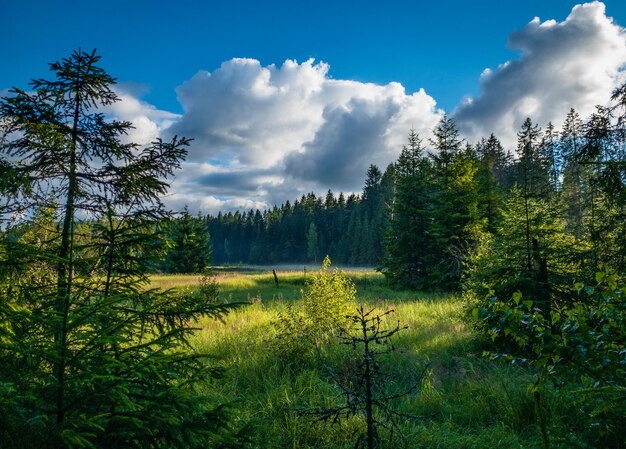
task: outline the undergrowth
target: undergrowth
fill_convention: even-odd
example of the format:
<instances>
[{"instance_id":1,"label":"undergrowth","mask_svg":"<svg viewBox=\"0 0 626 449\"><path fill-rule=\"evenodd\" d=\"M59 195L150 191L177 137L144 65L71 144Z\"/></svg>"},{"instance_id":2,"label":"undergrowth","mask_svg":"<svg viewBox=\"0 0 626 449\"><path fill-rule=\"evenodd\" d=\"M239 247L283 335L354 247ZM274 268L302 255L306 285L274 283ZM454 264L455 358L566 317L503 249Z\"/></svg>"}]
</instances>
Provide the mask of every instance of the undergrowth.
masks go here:
<instances>
[{"instance_id":1,"label":"undergrowth","mask_svg":"<svg viewBox=\"0 0 626 449\"><path fill-rule=\"evenodd\" d=\"M535 403L529 386L533 384L536 374L530 369L498 363L482 356L483 344L471 328L463 324L463 300L453 295L431 295L405 291L397 292L386 287L381 276L373 272L348 273L357 288L357 303L382 311L394 308L392 327L398 321L409 328L395 336L394 344L400 349L384 360L384 368L395 381L399 390L415 381L408 373L416 373L428 365L424 379L415 393L402 398L394 407L407 418L400 424L406 448L542 448ZM310 353L298 363L285 363L279 352L271 349L279 331L275 325L277 318L292 308L298 309L306 283L302 272L278 272L281 288L276 288L271 271L264 273L221 273L216 278L223 300L248 300L251 304L232 313L222 322L201 321L194 342L197 351L211 353L226 370L225 378L204 388L216 403L227 403L237 411L236 419L254 428L253 446L267 448L354 448L354 435L362 431L365 424L361 416L354 416L336 425L322 422L302 411L317 407L332 407L341 402L341 391L326 374L317 357ZM587 421L577 410L570 407L568 397L576 392L559 392L546 385L543 405L553 448L575 447L577 432L584 430ZM330 342L320 349L325 362L341 361L344 348ZM189 277L156 278L156 284L171 282L171 286L194 286ZM367 285L360 277L367 276Z\"/></svg>"}]
</instances>

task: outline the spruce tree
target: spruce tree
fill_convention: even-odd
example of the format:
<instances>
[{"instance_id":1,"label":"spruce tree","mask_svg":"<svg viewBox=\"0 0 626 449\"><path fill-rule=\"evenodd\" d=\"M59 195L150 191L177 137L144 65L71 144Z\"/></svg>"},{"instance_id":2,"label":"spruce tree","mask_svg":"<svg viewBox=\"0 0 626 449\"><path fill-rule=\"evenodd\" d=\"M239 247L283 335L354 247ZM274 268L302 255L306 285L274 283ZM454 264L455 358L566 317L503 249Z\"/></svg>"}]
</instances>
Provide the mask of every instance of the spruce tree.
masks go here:
<instances>
[{"instance_id":1,"label":"spruce tree","mask_svg":"<svg viewBox=\"0 0 626 449\"><path fill-rule=\"evenodd\" d=\"M500 211L502 199L506 188L507 175L510 165L506 154L499 140L492 133L488 139L482 139L477 146L477 151L478 163L476 175L476 179L478 192L478 209L480 218L485 221L485 229L491 233L495 233L501 217Z\"/></svg>"},{"instance_id":2,"label":"spruce tree","mask_svg":"<svg viewBox=\"0 0 626 449\"><path fill-rule=\"evenodd\" d=\"M560 138L560 147L562 171L562 184L561 193L566 204L567 208L567 217L568 227L578 239L582 239L585 233L583 222L585 213L585 204L586 200L584 191L589 187L585 185L589 178L589 170L579 164L579 158L580 152L583 146L583 123L577 112L572 108L567 115L562 128Z\"/></svg>"},{"instance_id":3,"label":"spruce tree","mask_svg":"<svg viewBox=\"0 0 626 449\"><path fill-rule=\"evenodd\" d=\"M515 292L521 292L524 299L535 301L545 318L549 323L552 310L563 305L571 288L571 283L580 268L577 262L580 253L586 249L565 230L565 224L558 203L539 197L528 197L521 186L515 186L505 200L502 209L502 220L495 236L479 251L468 265L469 270L465 285L478 302L486 302L491 296L508 302Z\"/></svg>"},{"instance_id":4,"label":"spruce tree","mask_svg":"<svg viewBox=\"0 0 626 449\"><path fill-rule=\"evenodd\" d=\"M549 190L553 193L558 192L560 185L560 179L561 175L560 170L560 163L561 157L559 153L559 147L558 143L559 137L551 121L546 127L539 147L540 159L544 171L547 173L549 186Z\"/></svg>"},{"instance_id":5,"label":"spruce tree","mask_svg":"<svg viewBox=\"0 0 626 449\"><path fill-rule=\"evenodd\" d=\"M228 309L216 303L215 289L204 289L206 295L191 296L150 289L146 271L162 253L161 223L170 216L159 199L169 187L166 181L184 158L189 140L176 137L169 142L158 140L145 147L122 141L131 123L108 120L98 109L119 100L112 88L116 81L98 66L99 56L79 50L67 58L50 65L54 80L33 80L30 92L15 89L0 103L0 121L8 136L0 150L3 211L16 219L3 235L0 263L0 320L3 324L0 349L0 401L9 415L3 419L0 446L17 448L50 447L200 448L212 443L225 424L222 416L194 386L212 374L203 356L187 351L192 322L202 316L221 316Z\"/></svg>"},{"instance_id":6,"label":"spruce tree","mask_svg":"<svg viewBox=\"0 0 626 449\"><path fill-rule=\"evenodd\" d=\"M311 222L308 230L306 238L307 242L307 255L309 259L316 263L319 255L319 240L317 228L314 222Z\"/></svg>"},{"instance_id":7,"label":"spruce tree","mask_svg":"<svg viewBox=\"0 0 626 449\"><path fill-rule=\"evenodd\" d=\"M544 197L548 194L550 185L548 172L542 160L541 149L540 145L542 136L541 130L538 125L534 124L530 118L526 118L518 133L517 152L518 156L517 171L517 182L522 188L525 196L530 197L535 197L540 196Z\"/></svg>"},{"instance_id":8,"label":"spruce tree","mask_svg":"<svg viewBox=\"0 0 626 449\"><path fill-rule=\"evenodd\" d=\"M423 154L422 141L414 130L410 131L408 139L408 145L404 146L395 165L395 197L385 240L386 255L381 264L381 270L393 285L411 288L423 287L426 283L430 268L429 258L433 245L431 211L431 168L430 164Z\"/></svg>"},{"instance_id":9,"label":"spruce tree","mask_svg":"<svg viewBox=\"0 0 626 449\"><path fill-rule=\"evenodd\" d=\"M185 206L180 216L170 222L169 231L172 246L166 254L166 258L163 264L165 271L171 273L201 273L211 264L211 244L208 228L204 220L200 217L193 217Z\"/></svg>"},{"instance_id":10,"label":"spruce tree","mask_svg":"<svg viewBox=\"0 0 626 449\"><path fill-rule=\"evenodd\" d=\"M477 161L473 150L470 145L463 151L458 129L452 119L444 116L433 132L434 136L430 143L437 152L432 155L433 163L433 187L434 191L432 209L433 224L432 229L433 242L435 246L431 253L431 267L429 277L429 284L434 287L444 289L458 289L462 271L462 265L475 239L476 226L478 219L478 185L476 181Z\"/></svg>"}]
</instances>

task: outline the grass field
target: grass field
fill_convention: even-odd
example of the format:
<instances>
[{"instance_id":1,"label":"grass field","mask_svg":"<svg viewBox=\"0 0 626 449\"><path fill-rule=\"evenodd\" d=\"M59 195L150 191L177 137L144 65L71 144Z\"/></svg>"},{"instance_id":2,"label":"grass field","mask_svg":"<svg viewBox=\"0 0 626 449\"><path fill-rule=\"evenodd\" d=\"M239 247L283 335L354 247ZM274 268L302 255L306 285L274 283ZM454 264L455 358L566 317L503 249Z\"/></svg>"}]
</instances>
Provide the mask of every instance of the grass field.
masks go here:
<instances>
[{"instance_id":1,"label":"grass field","mask_svg":"<svg viewBox=\"0 0 626 449\"><path fill-rule=\"evenodd\" d=\"M416 391L396 401L392 407L403 415L392 439L385 433L386 447L427 448L542 448L538 426L538 409L546 416L549 431L562 436L552 447L570 447L563 436L576 424L574 414L568 414L564 397L546 388L538 408L529 389L535 378L534 373L522 368L493 362L483 357L481 343L462 320L463 306L461 299L452 295L436 295L388 289L381 275L370 270L347 271L357 287L358 302L383 311L393 308L396 312L386 319L391 327L397 321L409 328L399 333L394 343L400 350L390 354L381 362L381 370L387 374L389 388L399 391L409 386L425 371L424 378ZM365 425L361 416L354 416L333 425L319 421L308 412L316 408L341 404L343 399L337 386L322 364L341 366L347 347L332 344L322 350L322 355L304 354L296 360L289 360L272 348L277 336L273 323L288 304L297 305L307 277L314 275L315 271L277 271L280 287L276 287L271 271L250 270L246 271L216 270L215 275L223 300L252 303L233 311L224 321L202 321L194 344L198 351L212 354L217 364L225 369L223 378L206 387L206 391L217 403L230 405L235 425L250 425L253 448L353 448L357 435ZM192 288L199 283L199 276L153 276L152 285L168 288Z\"/></svg>"}]
</instances>

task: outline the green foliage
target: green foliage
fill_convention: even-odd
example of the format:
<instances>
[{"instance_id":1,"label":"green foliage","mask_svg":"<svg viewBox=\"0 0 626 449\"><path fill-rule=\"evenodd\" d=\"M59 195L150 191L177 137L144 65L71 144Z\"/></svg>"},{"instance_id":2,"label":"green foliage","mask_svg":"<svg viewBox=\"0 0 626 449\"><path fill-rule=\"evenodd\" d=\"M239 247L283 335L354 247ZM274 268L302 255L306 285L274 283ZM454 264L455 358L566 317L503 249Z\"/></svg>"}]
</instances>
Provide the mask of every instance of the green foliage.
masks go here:
<instances>
[{"instance_id":1,"label":"green foliage","mask_svg":"<svg viewBox=\"0 0 626 449\"><path fill-rule=\"evenodd\" d=\"M472 304L486 305L490 289L499 298L511 298L515 292L520 291L524 297L540 304L548 322L551 308L568 301L567 293L579 269L579 255L584 249L581 244L577 244L572 236L565 231L565 224L559 217L559 204L542 199L525 197L522 189L515 187L505 201L501 212L502 220L496 236L484 239L468 262L465 283L465 294Z\"/></svg>"},{"instance_id":2,"label":"green foliage","mask_svg":"<svg viewBox=\"0 0 626 449\"><path fill-rule=\"evenodd\" d=\"M403 148L395 167L395 195L389 212L390 218L385 242L387 253L381 264L382 270L393 285L411 288L453 290L458 289L465 261L479 238L483 228L479 211L479 185L477 181L478 163L477 155L470 145L462 152L457 128L452 120L444 116L434 131L435 139L431 141L437 153L431 155L431 160L424 156L420 138L412 131L409 137L409 146Z\"/></svg>"},{"instance_id":3,"label":"green foliage","mask_svg":"<svg viewBox=\"0 0 626 449\"><path fill-rule=\"evenodd\" d=\"M300 301L297 308L290 303L284 313L279 314L278 320L274 324L277 331L277 336L272 344L278 352L298 360L312 349L330 341L332 336L347 322L347 317L355 305L356 288L350 278L343 272L337 269L330 270L331 261L328 256L324 259L320 271L309 280L306 287L302 292Z\"/></svg>"},{"instance_id":4,"label":"green foliage","mask_svg":"<svg viewBox=\"0 0 626 449\"><path fill-rule=\"evenodd\" d=\"M437 192L432 211L433 222L432 231L432 236L436 243L431 257L433 266L430 276L429 285L446 290L458 290L465 262L468 256L472 251L482 230L482 224L479 219L478 198L478 185L476 177L478 167L476 155L469 147L465 152L457 152L452 155L446 165L435 170L435 187Z\"/></svg>"},{"instance_id":5,"label":"green foliage","mask_svg":"<svg viewBox=\"0 0 626 449\"><path fill-rule=\"evenodd\" d=\"M357 303L382 310L395 309L396 313L388 318L385 328L393 328L397 319L410 328L398 333L393 343L399 350L379 358L380 370L387 378L388 393L405 391L415 384L426 360L431 365L416 393L393 401L393 410L418 419L400 419L398 425L406 440L404 445L396 429L392 442L388 444L386 430L381 442L383 448L501 448L512 449L542 447L536 429L536 409L528 385L534 381L533 372L527 368L494 362L479 356L482 349L470 327L460 321L463 303L458 297L441 294L434 296L407 290L392 290L378 275L375 290L364 290L357 278L358 292ZM204 320L200 325L205 329L193 338L199 350L218 354L227 370L218 388L211 389L219 401L237 400L237 414L242 421L253 420L257 423L251 446L276 449L287 447L338 449L354 449L355 438L367 427L363 415L353 416L336 425L313 420L302 410L325 409L345 405L345 400L336 380L355 380L351 354L362 354L361 350L353 352L344 345L332 344L321 348L324 362L332 367L338 378L329 377L314 356L294 369L284 369L289 360L281 352L268 350L268 336L277 332L273 322L294 299L273 298L270 289L273 275L243 272L234 277L229 272L217 277L222 291L231 291L234 297L243 298L254 295L261 289L263 301L235 311L225 318L225 323ZM542 387L542 402L548 421L548 429L563 440L574 441L585 431L588 422L573 405L569 394L558 395L552 386ZM302 279L303 273L292 272L292 276ZM566 449L567 443L553 446ZM281 273L281 288L286 275Z\"/></svg>"},{"instance_id":6,"label":"green foliage","mask_svg":"<svg viewBox=\"0 0 626 449\"><path fill-rule=\"evenodd\" d=\"M317 229L315 223L311 222L307 234L307 255L311 261L311 258L316 264L319 250L318 235Z\"/></svg>"},{"instance_id":7,"label":"green foliage","mask_svg":"<svg viewBox=\"0 0 626 449\"><path fill-rule=\"evenodd\" d=\"M171 247L167 252L162 266L165 272L172 273L202 273L209 265L211 261L211 245L209 232L205 221L199 217L192 217L185 206L180 217L171 221L168 232L171 240Z\"/></svg>"},{"instance_id":8,"label":"green foliage","mask_svg":"<svg viewBox=\"0 0 626 449\"><path fill-rule=\"evenodd\" d=\"M583 436L592 447L624 447L626 436L622 425L626 410L626 299L624 295L624 286L615 275L600 272L596 274L597 286L591 288L579 283L574 291L570 291L571 299L553 315L551 323L543 315L543 311L530 299L525 298L520 292L513 293L511 302L501 300L491 294L484 305L471 311L473 318L488 328L488 334L494 342L503 341L508 344L491 353L492 357L528 364L542 370L542 376L559 385L573 385L578 388L577 393L571 400L587 413L587 423L590 432Z\"/></svg>"},{"instance_id":9,"label":"green foliage","mask_svg":"<svg viewBox=\"0 0 626 449\"><path fill-rule=\"evenodd\" d=\"M478 203L478 210L480 217L485 223L486 232L495 233L500 220L500 212L501 204L507 185L507 176L510 169L510 159L504 150L499 140L492 133L488 139L483 139L477 144L476 149L478 157L478 164L476 176Z\"/></svg>"},{"instance_id":10,"label":"green foliage","mask_svg":"<svg viewBox=\"0 0 626 449\"><path fill-rule=\"evenodd\" d=\"M349 316L350 327L340 329L339 338L341 343L352 347L355 359L341 368L341 375L331 368L325 368L333 381L341 390L344 403L338 406L317 410L313 412L322 420L336 425L351 417L363 417L365 421L365 432L357 435L355 447L365 447L369 449L380 446L384 440L390 445L393 441L394 430L399 431L398 423L407 418L393 409L393 403L414 392L420 385L425 373L425 368L416 380L407 390L390 392L388 385L394 383L392 377L383 371L381 360L396 350L391 341L393 336L407 327L400 327L399 321L394 327L384 329L385 316L395 312L393 309L378 314L362 305L357 308L356 313ZM384 430L390 431L385 435Z\"/></svg>"},{"instance_id":11,"label":"green foliage","mask_svg":"<svg viewBox=\"0 0 626 449\"><path fill-rule=\"evenodd\" d=\"M626 306L625 285L613 274L599 272L596 276L597 284L594 288L578 284L576 301L564 313L558 324L560 333L553 345L552 363L548 366L552 374L559 380L580 382L583 386L578 402L589 412L592 434L588 435L594 445L612 447L626 447L626 431L623 426L624 418L626 414Z\"/></svg>"},{"instance_id":12,"label":"green foliage","mask_svg":"<svg viewBox=\"0 0 626 449\"><path fill-rule=\"evenodd\" d=\"M423 155L422 142L416 132L410 131L408 146L404 146L395 167L395 195L389 212L390 220L385 240L387 253L381 264L381 269L392 285L413 288L423 287L426 283L431 268L430 259L433 253L430 251L435 243L431 236L432 223L431 216L431 167L429 162Z\"/></svg>"},{"instance_id":13,"label":"green foliage","mask_svg":"<svg viewBox=\"0 0 626 449\"><path fill-rule=\"evenodd\" d=\"M121 142L131 124L107 120L97 109L117 101L112 78L97 66L99 56L78 50L61 62L50 64L56 79L32 81L33 94L16 89L0 105L0 121L6 126L7 138L0 150L3 169L9 166L19 183L2 185L2 210L17 219L7 225L0 239L0 399L0 446L16 448L201 448L226 441L229 429L224 408L213 405L197 386L209 383L217 371L211 368L206 355L192 352L189 342L199 317L223 317L230 308L216 302L217 291L207 289L200 295L149 288L146 272L161 257L164 242L161 225L170 215L159 200L168 187L167 181L186 153L187 139L158 140L145 147Z\"/></svg>"}]
</instances>

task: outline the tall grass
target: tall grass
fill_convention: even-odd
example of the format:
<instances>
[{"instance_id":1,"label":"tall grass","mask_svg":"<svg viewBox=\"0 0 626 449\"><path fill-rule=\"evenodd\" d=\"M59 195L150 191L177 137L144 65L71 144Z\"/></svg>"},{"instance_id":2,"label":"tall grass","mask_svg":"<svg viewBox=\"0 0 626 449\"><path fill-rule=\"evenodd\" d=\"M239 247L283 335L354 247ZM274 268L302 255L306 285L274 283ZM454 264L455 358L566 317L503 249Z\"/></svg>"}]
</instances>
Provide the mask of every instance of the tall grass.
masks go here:
<instances>
[{"instance_id":1,"label":"tall grass","mask_svg":"<svg viewBox=\"0 0 626 449\"><path fill-rule=\"evenodd\" d=\"M463 307L461 300L453 295L422 294L408 291L396 292L387 288L381 275L372 271L349 272L357 286L358 300L382 311L394 308L395 313L387 316L390 327L397 321L409 328L398 334L394 344L400 349L389 356L381 368L389 375L391 388L401 389L410 384L426 369L425 379L416 393L402 399L395 407L405 416L400 426L403 438L397 436L387 447L431 448L541 448L537 427L536 410L529 388L536 374L526 369L496 363L483 358L481 344L472 330L465 326L461 318ZM354 416L336 425L319 422L306 411L342 402L340 391L321 366L341 363L347 347L336 345L322 350L323 364L317 356L303 357L295 363L284 359L272 349L272 342L277 336L273 323L288 304L296 304L306 280L302 271L279 271L280 288L276 286L271 272L219 272L215 275L224 300L252 303L233 312L223 321L202 321L194 343L198 351L211 353L226 370L225 378L204 387L217 403L231 403L234 420L252 424L254 431L254 446L267 448L354 448L355 435L365 426L360 417ZM545 391L551 429L563 428L570 417L561 397ZM193 287L198 281L199 276L154 276L153 285L169 288Z\"/></svg>"}]
</instances>

